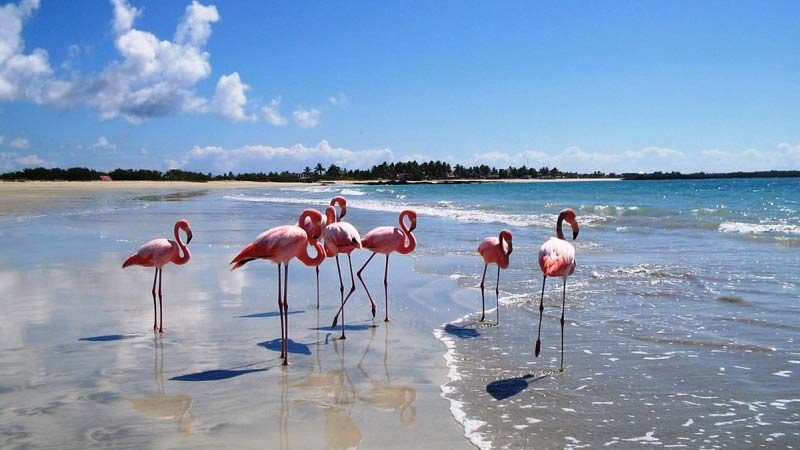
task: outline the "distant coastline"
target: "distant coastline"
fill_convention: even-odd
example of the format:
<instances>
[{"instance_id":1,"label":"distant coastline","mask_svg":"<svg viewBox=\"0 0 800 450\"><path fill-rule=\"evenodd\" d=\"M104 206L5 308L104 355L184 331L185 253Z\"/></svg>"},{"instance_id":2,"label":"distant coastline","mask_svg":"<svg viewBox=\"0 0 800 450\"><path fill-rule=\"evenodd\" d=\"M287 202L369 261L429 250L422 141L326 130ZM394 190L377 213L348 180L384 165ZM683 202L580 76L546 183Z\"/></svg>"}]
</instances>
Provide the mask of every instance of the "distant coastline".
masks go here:
<instances>
[{"instance_id":1,"label":"distant coastline","mask_svg":"<svg viewBox=\"0 0 800 450\"><path fill-rule=\"evenodd\" d=\"M561 171L556 168L543 167L539 169L511 167L500 169L483 165L471 167L457 165L453 168L447 163L439 161L420 163L414 162L384 163L367 170L350 170L333 165L326 169L319 164L313 170L307 166L303 172L274 172L212 174L173 169L163 173L157 170L137 169L117 169L105 172L82 167L74 167L67 169L38 167L0 174L0 181L13 182L45 181L52 182L178 182L202 183L213 182L242 183L299 183L303 184L316 183L393 184L418 183L425 184L463 184L493 182L533 182L651 180L708 179L746 178L789 178L800 177L800 170L743 171L718 173L697 172L685 174L680 172L624 173L603 173L598 171L588 174Z\"/></svg>"}]
</instances>

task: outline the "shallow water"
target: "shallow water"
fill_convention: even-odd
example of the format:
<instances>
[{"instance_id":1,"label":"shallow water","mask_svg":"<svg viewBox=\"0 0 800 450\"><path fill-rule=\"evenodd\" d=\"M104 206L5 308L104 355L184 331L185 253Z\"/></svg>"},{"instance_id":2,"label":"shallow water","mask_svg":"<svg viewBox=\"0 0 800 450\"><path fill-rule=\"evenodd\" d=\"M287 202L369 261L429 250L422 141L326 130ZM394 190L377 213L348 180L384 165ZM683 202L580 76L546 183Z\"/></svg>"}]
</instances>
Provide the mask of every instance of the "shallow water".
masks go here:
<instances>
[{"instance_id":1,"label":"shallow water","mask_svg":"<svg viewBox=\"0 0 800 450\"><path fill-rule=\"evenodd\" d=\"M800 183L799 179L384 186L321 186L220 191L191 195L163 192L103 194L70 201L44 210L2 216L0 268L4 314L0 352L0 447L50 446L69 448L114 442L122 447L216 448L220 443L245 448L266 440L271 448L383 448L389 445L464 448L463 434L481 448L629 448L648 445L690 448L797 448L800 398L796 380L800 359L797 343L800 255ZM255 263L231 273L224 263L265 228L294 221L301 207L323 207L333 194L349 197L348 219L364 232L375 226L396 223L397 212L411 206L420 213L415 254L391 259L390 293L395 322L373 328L361 287L347 308L355 326L346 342L323 330L339 297L335 287L328 292L317 327L312 271L295 264L290 271L290 322L294 364L287 372L278 367L274 266ZM151 314L149 270L118 269L125 256L148 239L167 234L178 215L191 220L195 235L190 266L165 269L165 336L157 340L146 330ZM548 280L542 333L543 354L533 357L541 279L536 259L539 244L554 233L555 216L564 206L576 209L582 232L575 243L579 267L567 283L564 372L559 374L561 280ZM483 236L495 235L503 227L515 233L511 266L500 275L500 327L474 324L482 262L474 250ZM381 312L382 261L377 257L366 273ZM321 275L326 286L338 285L334 264L325 263ZM486 302L493 308L495 268L488 269ZM360 267L367 255L355 254L354 265Z\"/></svg>"}]
</instances>

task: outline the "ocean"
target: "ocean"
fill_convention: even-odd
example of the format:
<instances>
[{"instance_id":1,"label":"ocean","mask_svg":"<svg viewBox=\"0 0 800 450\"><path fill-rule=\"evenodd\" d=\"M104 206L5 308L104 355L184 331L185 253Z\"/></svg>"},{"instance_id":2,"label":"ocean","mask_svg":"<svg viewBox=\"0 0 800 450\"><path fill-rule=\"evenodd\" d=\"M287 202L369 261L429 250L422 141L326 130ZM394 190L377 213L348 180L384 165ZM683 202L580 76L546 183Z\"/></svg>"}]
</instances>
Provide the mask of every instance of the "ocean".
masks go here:
<instances>
[{"instance_id":1,"label":"ocean","mask_svg":"<svg viewBox=\"0 0 800 450\"><path fill-rule=\"evenodd\" d=\"M152 425L138 407L121 408L146 394L166 396L165 389L195 399L191 412L158 427L158 448L212 448L222 442L245 444L263 433L263 420L274 417L287 424L266 434L279 437L281 448L383 448L386 433L399 445L411 436L440 437L438 448L463 448L451 435L482 448L637 448L643 445L684 448L797 448L800 444L800 347L796 342L800 328L800 179L733 179L713 180L313 186L111 193L88 196L2 217L0 279L4 286L4 321L0 351L0 432L2 448L47 443L58 448L56 434L78 428L74 444L126 442L132 447L152 442L132 424ZM354 329L346 343L350 358L325 324L338 303L338 280L333 263L323 264L325 290L322 324L313 307L313 272L295 263L290 272L290 304L299 304L289 323L301 347L289 371L280 372L269 342L280 334L266 319L240 319L274 309L274 267L264 263L230 273L225 263L265 228L294 221L302 208L323 208L334 194L348 197L348 220L364 233L377 225L396 225L398 212L410 207L419 213L416 251L410 256L391 256L389 284L394 323L372 322L361 285L352 301ZM176 279L165 294L165 345L141 329L151 318L150 271L117 270L123 258L152 237L169 235L178 216L191 220L194 232L193 259L186 267L165 269L165 282ZM574 208L581 230L576 242L577 268L566 284L564 372L559 372L561 279L547 280L540 357L533 357L542 280L536 259L539 245L554 234L559 210ZM500 274L499 327L477 322L483 264L475 249L484 237L497 235L502 228L512 230L514 247L509 268ZM210 388L180 381L211 368L233 375ZM271 399L265 380L282 387L279 412L262 412L252 393ZM371 262L368 283L382 314L382 259ZM327 388L308 388L308 379L291 380L298 374L329 374ZM488 307L494 307L495 266L486 276ZM89 421L73 414L82 404L102 409ZM308 421L324 423L324 433L309 431ZM357 270L368 255L356 251L353 264ZM167 353L167 369L152 367ZM123 336L100 343L84 339ZM343 437L328 429L351 430Z\"/></svg>"}]
</instances>

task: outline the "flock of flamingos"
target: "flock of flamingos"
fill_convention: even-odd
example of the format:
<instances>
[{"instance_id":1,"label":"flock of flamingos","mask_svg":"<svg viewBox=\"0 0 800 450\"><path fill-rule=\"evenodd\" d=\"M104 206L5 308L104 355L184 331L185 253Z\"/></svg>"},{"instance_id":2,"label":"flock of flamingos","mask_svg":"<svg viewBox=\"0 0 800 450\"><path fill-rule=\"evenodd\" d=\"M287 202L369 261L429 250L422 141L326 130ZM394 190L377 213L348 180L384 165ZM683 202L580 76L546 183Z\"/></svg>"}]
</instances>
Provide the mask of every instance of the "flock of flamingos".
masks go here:
<instances>
[{"instance_id":1,"label":"flock of flamingos","mask_svg":"<svg viewBox=\"0 0 800 450\"><path fill-rule=\"evenodd\" d=\"M399 216L399 227L384 226L373 229L362 238L352 224L342 221L347 211L347 200L338 195L331 200L324 216L318 210L307 209L302 212L296 225L285 225L272 228L262 233L230 262L232 271L253 260L265 259L276 263L278 268L278 304L281 321L281 357L284 365L288 365L288 264L295 257L304 264L316 268L317 286L317 308L319 308L319 266L326 257L335 257L340 283L341 305L334 318L331 328L335 328L341 316L341 340L346 338L344 320L345 305L356 289L350 253L357 249L367 249L373 252L356 274L370 299L373 319L376 313L376 305L361 274L377 253L385 254L384 286L385 308L385 322L390 321L388 313L388 261L391 253L409 254L417 247L414 232L418 216L414 210L403 210ZM175 241L162 238L153 240L143 245L122 264L123 268L133 265L155 268L152 292L154 311L154 331L163 332L163 298L161 284L163 267L170 262L177 265L187 264L191 256L187 244L192 240L192 231L187 220L181 219L174 226ZM547 277L561 277L563 281L561 320L561 371L563 371L564 317L566 286L567 277L575 271L575 248L563 238L562 225L564 221L570 224L575 240L579 231L575 212L568 208L561 211L557 219L556 236L549 239L540 247L538 259L543 278L535 356L539 355L541 348L540 337L545 284ZM512 245L512 232L503 229L497 237L486 237L477 248L485 263L481 284L482 310L480 321L485 321L485 279L489 263L498 265L496 291L498 299L500 270L508 268ZM350 289L346 297L338 254L347 255L351 281ZM185 244L178 231L183 229L187 238ZM313 258L309 253L309 246L316 250ZM158 313L156 309L156 294L158 294ZM497 321L499 325L499 304Z\"/></svg>"}]
</instances>

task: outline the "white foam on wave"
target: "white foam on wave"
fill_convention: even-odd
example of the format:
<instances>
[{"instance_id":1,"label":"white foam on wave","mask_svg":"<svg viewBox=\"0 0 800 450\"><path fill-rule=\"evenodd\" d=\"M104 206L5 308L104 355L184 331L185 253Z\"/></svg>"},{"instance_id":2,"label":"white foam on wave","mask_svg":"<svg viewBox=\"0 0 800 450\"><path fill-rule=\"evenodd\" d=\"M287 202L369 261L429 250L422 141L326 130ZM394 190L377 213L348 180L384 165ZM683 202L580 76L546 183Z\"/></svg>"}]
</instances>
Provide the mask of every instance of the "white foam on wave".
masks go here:
<instances>
[{"instance_id":1,"label":"white foam on wave","mask_svg":"<svg viewBox=\"0 0 800 450\"><path fill-rule=\"evenodd\" d=\"M340 192L342 195L355 196L362 196L367 195L367 193L363 191L359 190L343 188Z\"/></svg>"},{"instance_id":2,"label":"white foam on wave","mask_svg":"<svg viewBox=\"0 0 800 450\"><path fill-rule=\"evenodd\" d=\"M440 328L434 329L433 335L443 343L447 349L443 357L448 368L448 372L447 377L449 381L440 387L442 397L450 402L450 411L456 421L464 427L464 436L477 447L482 450L488 450L492 448L492 441L485 438L478 430L486 424L486 422L479 420L467 418L463 402L456 400L453 395L456 389L448 384L454 381L458 381L462 379L461 373L459 372L458 361L456 357L455 343L455 339L447 335L443 330L447 324L443 324ZM451 323L455 324L465 319L471 315L470 313Z\"/></svg>"},{"instance_id":3,"label":"white foam on wave","mask_svg":"<svg viewBox=\"0 0 800 450\"><path fill-rule=\"evenodd\" d=\"M763 234L767 233L788 234L800 234L800 226L791 224L773 223L755 223L733 222L722 222L718 228L719 232L746 234Z\"/></svg>"}]
</instances>

